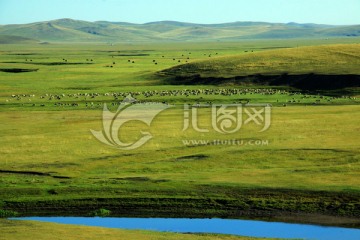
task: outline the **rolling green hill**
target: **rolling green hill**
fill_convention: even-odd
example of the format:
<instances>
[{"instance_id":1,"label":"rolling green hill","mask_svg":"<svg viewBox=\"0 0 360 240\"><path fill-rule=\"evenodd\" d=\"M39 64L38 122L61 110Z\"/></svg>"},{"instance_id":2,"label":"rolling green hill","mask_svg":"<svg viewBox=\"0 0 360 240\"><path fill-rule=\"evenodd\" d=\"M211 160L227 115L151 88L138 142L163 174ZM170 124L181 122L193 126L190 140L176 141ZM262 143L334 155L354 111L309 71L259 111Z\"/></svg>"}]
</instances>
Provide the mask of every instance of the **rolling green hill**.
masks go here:
<instances>
[{"instance_id":1,"label":"rolling green hill","mask_svg":"<svg viewBox=\"0 0 360 240\"><path fill-rule=\"evenodd\" d=\"M305 89L334 89L348 87L360 87L360 44L338 44L336 45L329 45L293 48L271 50L255 53L251 52L238 55L213 58L177 66L161 71L158 74L168 79L171 83L180 84L214 84L223 83L244 84L287 85Z\"/></svg>"},{"instance_id":2,"label":"rolling green hill","mask_svg":"<svg viewBox=\"0 0 360 240\"><path fill-rule=\"evenodd\" d=\"M315 38L344 37L356 37L360 36L360 25L350 26L335 26L312 24L286 23L288 24L259 22L238 22L218 24L199 24L170 21L164 21L141 24L136 24L121 22L109 22L103 21L91 22L69 19L61 19L51 21L26 24L16 24L0 26L0 35L11 35L37 39L42 41L65 42L131 42L176 41L228 41L246 39L260 39Z\"/></svg>"},{"instance_id":3,"label":"rolling green hill","mask_svg":"<svg viewBox=\"0 0 360 240\"><path fill-rule=\"evenodd\" d=\"M107 23L93 23L68 19L61 19L47 22L43 22L21 25L8 25L0 27L0 34L12 35L40 39L44 41L65 42L96 42L119 41L135 40L139 41L150 40L154 37L145 30L137 29L133 29L129 27L123 27L115 24Z\"/></svg>"},{"instance_id":4,"label":"rolling green hill","mask_svg":"<svg viewBox=\"0 0 360 240\"><path fill-rule=\"evenodd\" d=\"M97 35L91 34L86 33L82 31L76 30L73 28L66 27L59 24L55 21L50 22L43 22L21 25L9 25L0 27L0 34L9 35L21 36L23 37L40 39L44 41L87 41L106 40L101 38L101 37Z\"/></svg>"}]
</instances>

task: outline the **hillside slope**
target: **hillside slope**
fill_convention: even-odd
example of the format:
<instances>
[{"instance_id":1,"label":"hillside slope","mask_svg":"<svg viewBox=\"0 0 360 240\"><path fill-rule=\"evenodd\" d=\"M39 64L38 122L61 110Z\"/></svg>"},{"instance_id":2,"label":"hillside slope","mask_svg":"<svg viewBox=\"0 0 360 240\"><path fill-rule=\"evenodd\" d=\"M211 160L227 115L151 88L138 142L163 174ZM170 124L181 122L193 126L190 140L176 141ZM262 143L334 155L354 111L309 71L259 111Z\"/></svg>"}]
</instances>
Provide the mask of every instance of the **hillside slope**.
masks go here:
<instances>
[{"instance_id":1,"label":"hillside slope","mask_svg":"<svg viewBox=\"0 0 360 240\"><path fill-rule=\"evenodd\" d=\"M173 67L162 71L157 74L166 78L170 83L181 84L214 84L230 82L236 84L251 84L288 85L306 89L333 89L347 87L360 87L360 44L340 44L338 45L330 45L270 50L261 52L214 58L208 60L195 62Z\"/></svg>"},{"instance_id":2,"label":"hillside slope","mask_svg":"<svg viewBox=\"0 0 360 240\"><path fill-rule=\"evenodd\" d=\"M39 39L43 41L64 42L92 42L125 41L146 41L155 40L158 38L151 32L140 29L135 29L131 27L124 27L120 25L103 22L94 23L69 19L53 20L55 21L33 23L29 24L11 25L0 26L0 35L11 35Z\"/></svg>"},{"instance_id":3,"label":"hillside slope","mask_svg":"<svg viewBox=\"0 0 360 240\"><path fill-rule=\"evenodd\" d=\"M31 43L35 43L39 42L38 40L29 38L22 37L18 36L6 35L0 35L0 44L18 44Z\"/></svg>"}]
</instances>

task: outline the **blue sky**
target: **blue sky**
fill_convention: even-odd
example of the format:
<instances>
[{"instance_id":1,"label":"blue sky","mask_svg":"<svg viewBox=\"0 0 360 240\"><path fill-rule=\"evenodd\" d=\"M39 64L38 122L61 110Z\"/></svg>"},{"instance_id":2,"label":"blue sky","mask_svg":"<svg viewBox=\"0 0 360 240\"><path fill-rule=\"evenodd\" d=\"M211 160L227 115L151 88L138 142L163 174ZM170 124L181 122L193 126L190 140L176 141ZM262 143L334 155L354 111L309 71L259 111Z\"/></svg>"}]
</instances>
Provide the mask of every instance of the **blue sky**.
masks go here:
<instances>
[{"instance_id":1,"label":"blue sky","mask_svg":"<svg viewBox=\"0 0 360 240\"><path fill-rule=\"evenodd\" d=\"M80 20L95 21L99 20L131 22L136 23L142 23L165 20L169 20L198 23L219 23L239 21L256 21L279 22L285 23L289 22L335 24L337 25L354 24L360 24L360 0L0 0L0 24L11 24L26 23L64 18L71 18Z\"/></svg>"}]
</instances>

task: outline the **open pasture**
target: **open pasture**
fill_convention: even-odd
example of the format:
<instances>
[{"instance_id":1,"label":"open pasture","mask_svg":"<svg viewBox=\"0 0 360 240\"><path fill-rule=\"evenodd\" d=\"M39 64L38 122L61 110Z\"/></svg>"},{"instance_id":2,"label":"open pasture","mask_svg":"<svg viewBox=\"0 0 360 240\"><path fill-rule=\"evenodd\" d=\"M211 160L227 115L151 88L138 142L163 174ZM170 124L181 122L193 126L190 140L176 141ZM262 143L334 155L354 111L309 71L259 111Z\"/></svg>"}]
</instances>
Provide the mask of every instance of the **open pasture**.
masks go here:
<instances>
[{"instance_id":1,"label":"open pasture","mask_svg":"<svg viewBox=\"0 0 360 240\"><path fill-rule=\"evenodd\" d=\"M298 213L326 215L330 218L306 217L298 221L328 224L359 224L356 218L359 214L359 129L358 125L359 111L357 89L346 89L356 94L347 95L306 92L283 86L272 87L252 85L221 84L217 85L171 85L156 74L160 71L187 63L201 63L205 60L251 54L272 49L325 44L325 40L312 40L260 41L229 43L175 43L133 45L129 44L109 45L89 44L77 45L55 44L33 45L0 45L0 106L1 134L0 145L1 161L0 166L1 208L16 211L21 215L42 214L70 214L75 212L83 216L101 207L109 208L115 215L131 216L160 214L167 216L265 217L272 211L271 218L290 221L286 213ZM140 131L151 132L153 138L142 147L132 151L122 151L102 144L90 133L90 129L102 130L102 110L104 102L114 112L129 93L140 102L153 102L166 104L172 107L157 116L150 127L140 122L130 122L124 125L120 137L125 142L131 142L141 137ZM272 105L271 125L269 130L260 133L257 124L244 125L239 132L225 135L213 131L209 117L211 111L210 104L226 104L230 103L254 104L263 103ZM207 106L198 109L200 127L210 129L208 133L200 133L191 128L183 132L184 116L183 104ZM330 216L348 217L339 222ZM351 40L337 40L345 44Z\"/></svg>"}]
</instances>

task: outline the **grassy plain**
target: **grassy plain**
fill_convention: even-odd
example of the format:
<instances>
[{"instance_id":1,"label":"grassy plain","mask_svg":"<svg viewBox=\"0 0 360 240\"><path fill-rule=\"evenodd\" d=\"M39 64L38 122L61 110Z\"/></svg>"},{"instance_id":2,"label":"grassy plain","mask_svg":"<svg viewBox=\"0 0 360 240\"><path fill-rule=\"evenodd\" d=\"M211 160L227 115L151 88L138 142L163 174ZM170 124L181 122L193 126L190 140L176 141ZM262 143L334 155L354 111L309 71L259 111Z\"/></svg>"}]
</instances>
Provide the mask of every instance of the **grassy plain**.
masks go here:
<instances>
[{"instance_id":1,"label":"grassy plain","mask_svg":"<svg viewBox=\"0 0 360 240\"><path fill-rule=\"evenodd\" d=\"M333 98L328 96L294 93L283 87L279 87L270 94L265 94L267 88L263 86L205 85L173 86L156 77L157 72L181 64L201 61L216 57L245 56L251 51L262 56L272 55L267 50L274 48L292 47L332 43L356 43L357 39L319 40L257 41L234 43L125 44L113 45L88 44L80 45L49 44L41 45L0 45L0 69L38 69L33 72L16 73L0 71L0 160L0 208L17 211L21 215L87 215L92 211L103 207L112 211L113 215L133 216L249 217L328 224L359 226L360 206L359 155L359 100L351 96ZM123 151L109 147L97 141L90 133L90 129L102 130L102 103L121 103L123 96L113 97L113 92L125 94L131 92L140 100L171 103L173 107L157 116L151 127L138 122L129 122L122 130L127 133L120 138L125 141L134 141L140 137L139 129L150 132L155 137L142 147L132 151ZM200 127L209 129L209 133L199 133L190 128L183 132L183 103L230 103L246 101L253 103L269 103L273 104L270 130L260 133L259 128L255 123L245 124L239 132L227 135L217 133L211 128L210 108L199 108ZM182 92L186 88L188 92L208 89L213 94L194 94L172 96L161 92L177 91ZM217 144L218 141L235 141L241 144ZM184 235L174 235L174 239L188 239ZM227 94L228 89L240 91L236 94ZM353 65L354 74L359 70ZM258 93L248 89L260 89ZM150 97L144 96L148 92L152 92ZM111 106L114 112L117 106Z\"/></svg>"}]
</instances>

